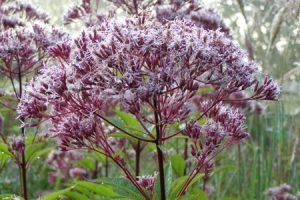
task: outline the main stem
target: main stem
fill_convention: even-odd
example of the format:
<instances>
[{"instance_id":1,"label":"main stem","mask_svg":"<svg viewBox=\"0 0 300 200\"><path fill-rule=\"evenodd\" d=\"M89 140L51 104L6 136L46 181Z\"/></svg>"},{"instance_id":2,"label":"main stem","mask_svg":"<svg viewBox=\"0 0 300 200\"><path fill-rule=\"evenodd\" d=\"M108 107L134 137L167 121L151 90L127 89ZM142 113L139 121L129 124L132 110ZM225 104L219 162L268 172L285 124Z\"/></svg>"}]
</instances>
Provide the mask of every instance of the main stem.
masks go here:
<instances>
[{"instance_id":1,"label":"main stem","mask_svg":"<svg viewBox=\"0 0 300 200\"><path fill-rule=\"evenodd\" d=\"M23 126L21 129L21 134L23 138L24 142L24 146L21 152L21 166L22 182L22 187L23 187L22 191L24 200L28 200L27 183L26 167L25 150L25 129ZM22 67L18 66L18 70L19 86L19 97L21 100L22 94L22 81L21 68ZM24 121L24 118L20 118L20 120L23 124Z\"/></svg>"},{"instance_id":2,"label":"main stem","mask_svg":"<svg viewBox=\"0 0 300 200\"><path fill-rule=\"evenodd\" d=\"M27 174L26 168L25 151L25 128L21 128L21 132L22 136L24 139L24 148L21 153L22 161L21 166L22 176L23 196L24 200L27 200L28 199L27 186L27 177L26 172ZM23 119L20 120L23 121Z\"/></svg>"},{"instance_id":3,"label":"main stem","mask_svg":"<svg viewBox=\"0 0 300 200\"><path fill-rule=\"evenodd\" d=\"M159 172L160 184L160 188L161 200L166 200L165 186L164 173L164 172L163 153L159 146L162 135L161 134L159 124L158 112L156 99L154 97L154 104L155 112L154 112L156 131L156 143L155 141L157 152L158 164Z\"/></svg>"},{"instance_id":4,"label":"main stem","mask_svg":"<svg viewBox=\"0 0 300 200\"><path fill-rule=\"evenodd\" d=\"M139 176L140 166L140 161L141 147L141 143L142 142L138 141L136 147L136 151L135 149L136 154L135 169L135 173L136 177Z\"/></svg>"}]
</instances>

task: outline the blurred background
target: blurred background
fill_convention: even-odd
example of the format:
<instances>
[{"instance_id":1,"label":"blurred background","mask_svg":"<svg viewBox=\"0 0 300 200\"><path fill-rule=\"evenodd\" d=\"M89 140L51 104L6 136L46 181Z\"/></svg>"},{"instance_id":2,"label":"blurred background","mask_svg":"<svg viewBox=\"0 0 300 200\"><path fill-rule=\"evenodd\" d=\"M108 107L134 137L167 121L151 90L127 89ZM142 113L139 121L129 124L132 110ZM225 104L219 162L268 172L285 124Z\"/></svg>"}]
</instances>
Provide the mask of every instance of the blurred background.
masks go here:
<instances>
[{"instance_id":1,"label":"blurred background","mask_svg":"<svg viewBox=\"0 0 300 200\"><path fill-rule=\"evenodd\" d=\"M264 193L269 187L278 185L282 183L288 183L293 187L294 193L300 190L300 76L300 0L249 0L245 1L239 0L203 0L202 3L206 6L214 9L222 16L226 23L230 27L233 38L239 42L243 48L247 50L250 56L260 64L259 70L263 74L268 74L277 80L281 88L280 100L276 102L260 102L257 112L248 112L247 125L251 137L239 145L228 150L217 159L221 166L213 175L210 183L214 188L211 199L265 199ZM70 0L32 0L32 2L47 11L52 17L52 23L62 25L63 13L72 5L80 1ZM9 193L13 192L18 193L17 176L12 176L14 168L0 168L0 191ZM34 174L30 178L32 183L31 188L36 188L37 190L46 189L50 187L47 183L47 168L41 163L33 167L29 173ZM18 129L17 122L8 120L13 118L0 104L0 111L5 123L16 123L11 129L12 132ZM68 25L74 34L78 34L84 26L79 22ZM5 90L8 84L2 80L0 75L0 88ZM99 8L105 10L107 5L103 3Z\"/></svg>"}]
</instances>

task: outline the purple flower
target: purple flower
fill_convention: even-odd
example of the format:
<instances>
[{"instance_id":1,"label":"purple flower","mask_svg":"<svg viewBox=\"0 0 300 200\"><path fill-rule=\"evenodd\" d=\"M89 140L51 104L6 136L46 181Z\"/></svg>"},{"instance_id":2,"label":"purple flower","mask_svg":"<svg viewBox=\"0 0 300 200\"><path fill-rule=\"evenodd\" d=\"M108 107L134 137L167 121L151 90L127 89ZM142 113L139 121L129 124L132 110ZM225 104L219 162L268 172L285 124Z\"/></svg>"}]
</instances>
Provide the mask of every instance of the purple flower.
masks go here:
<instances>
[{"instance_id":1,"label":"purple flower","mask_svg":"<svg viewBox=\"0 0 300 200\"><path fill-rule=\"evenodd\" d=\"M169 0L164 4L158 5L156 11L156 16L159 21L164 22L177 19L184 19L190 21L199 27L209 30L219 30L229 36L230 36L230 30L228 26L226 26L222 19L214 10L201 7L198 2L194 1L195 0L189 1L179 1Z\"/></svg>"},{"instance_id":2,"label":"purple flower","mask_svg":"<svg viewBox=\"0 0 300 200\"><path fill-rule=\"evenodd\" d=\"M138 178L138 181L137 181L139 185L148 190L153 191L155 181L157 174L153 174L155 175L143 176L136 177Z\"/></svg>"},{"instance_id":3,"label":"purple flower","mask_svg":"<svg viewBox=\"0 0 300 200\"><path fill-rule=\"evenodd\" d=\"M12 146L12 150L13 150L20 153L21 152L23 151L25 147L24 138L23 136L16 136L18 137L13 137Z\"/></svg>"}]
</instances>

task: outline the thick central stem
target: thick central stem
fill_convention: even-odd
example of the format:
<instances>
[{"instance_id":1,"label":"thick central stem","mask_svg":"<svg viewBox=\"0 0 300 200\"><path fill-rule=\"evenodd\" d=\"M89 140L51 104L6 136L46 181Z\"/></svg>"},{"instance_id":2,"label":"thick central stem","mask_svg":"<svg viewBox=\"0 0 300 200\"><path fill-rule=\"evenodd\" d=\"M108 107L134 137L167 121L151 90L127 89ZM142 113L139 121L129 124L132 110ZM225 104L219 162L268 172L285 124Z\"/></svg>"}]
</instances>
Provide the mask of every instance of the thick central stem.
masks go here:
<instances>
[{"instance_id":1,"label":"thick central stem","mask_svg":"<svg viewBox=\"0 0 300 200\"><path fill-rule=\"evenodd\" d=\"M20 165L21 169L22 179L22 184L21 184L23 188L21 190L23 194L22 194L24 199L26 200L28 199L27 186L26 166L25 151L25 129L23 126L21 129L21 134L23 138L24 146L21 151L21 158L22 160ZM21 100L22 94L22 79L21 68L18 63L18 70L19 88L19 97ZM24 121L24 118L20 118L20 120L23 124Z\"/></svg>"},{"instance_id":2,"label":"thick central stem","mask_svg":"<svg viewBox=\"0 0 300 200\"><path fill-rule=\"evenodd\" d=\"M156 142L157 155L159 172L160 184L160 188L161 200L166 200L165 184L164 173L163 153L159 146L161 140L162 134L160 130L158 113L158 109L156 100L154 97L154 102L153 100L155 110L154 115L155 119L156 133Z\"/></svg>"},{"instance_id":3,"label":"thick central stem","mask_svg":"<svg viewBox=\"0 0 300 200\"><path fill-rule=\"evenodd\" d=\"M26 175L27 171L26 168L25 151L25 129L23 128L21 128L22 137L24 138L24 148L23 148L21 153L22 161L21 165L22 179L22 184L23 190L22 188L23 194L23 198L26 200L28 199L27 186L27 173ZM23 121L22 118L21 120Z\"/></svg>"},{"instance_id":4,"label":"thick central stem","mask_svg":"<svg viewBox=\"0 0 300 200\"><path fill-rule=\"evenodd\" d=\"M139 176L140 166L140 161L141 147L141 143L142 142L138 141L136 147L136 151L135 149L136 153L136 158L135 169L135 173L136 177Z\"/></svg>"}]
</instances>

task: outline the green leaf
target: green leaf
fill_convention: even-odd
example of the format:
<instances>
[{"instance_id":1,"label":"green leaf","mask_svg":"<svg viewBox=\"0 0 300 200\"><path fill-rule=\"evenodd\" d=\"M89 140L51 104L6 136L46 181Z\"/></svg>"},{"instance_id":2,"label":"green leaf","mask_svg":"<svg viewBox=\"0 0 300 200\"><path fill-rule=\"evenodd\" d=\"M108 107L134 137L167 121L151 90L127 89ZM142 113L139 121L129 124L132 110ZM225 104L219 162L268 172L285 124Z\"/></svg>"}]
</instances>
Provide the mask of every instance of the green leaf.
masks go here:
<instances>
[{"instance_id":1,"label":"green leaf","mask_svg":"<svg viewBox=\"0 0 300 200\"><path fill-rule=\"evenodd\" d=\"M55 200L60 197L65 196L65 194L71 190L73 188L66 188L68 189L59 190L48 194L41 197L40 196L40 200Z\"/></svg>"},{"instance_id":2,"label":"green leaf","mask_svg":"<svg viewBox=\"0 0 300 200\"><path fill-rule=\"evenodd\" d=\"M198 121L199 125L204 125L205 124L207 119L204 117L203 117Z\"/></svg>"},{"instance_id":3,"label":"green leaf","mask_svg":"<svg viewBox=\"0 0 300 200\"><path fill-rule=\"evenodd\" d=\"M124 128L125 128L126 125L123 120L119 119L121 118L117 116L118 117L114 116L107 116L106 119L110 121L112 123L119 127ZM108 122L104 121L105 124L109 124Z\"/></svg>"},{"instance_id":4,"label":"green leaf","mask_svg":"<svg viewBox=\"0 0 300 200\"><path fill-rule=\"evenodd\" d=\"M156 144L152 143L148 143L150 144L147 144L147 149L148 147L149 151L153 151L156 150Z\"/></svg>"},{"instance_id":5,"label":"green leaf","mask_svg":"<svg viewBox=\"0 0 300 200\"><path fill-rule=\"evenodd\" d=\"M37 137L34 135L27 135L25 138L25 145L27 146L32 144L33 143L35 142L33 140ZM18 125L18 130L20 128Z\"/></svg>"},{"instance_id":6,"label":"green leaf","mask_svg":"<svg viewBox=\"0 0 300 200\"><path fill-rule=\"evenodd\" d=\"M170 190L172 183L172 165L173 164L169 163L164 167L164 173L165 177L164 175L165 185L165 191L167 195ZM160 182L159 173L156 178L154 187L155 193L155 195L157 199L161 199L160 192Z\"/></svg>"},{"instance_id":7,"label":"green leaf","mask_svg":"<svg viewBox=\"0 0 300 200\"><path fill-rule=\"evenodd\" d=\"M73 191L69 191L65 192L65 195L71 198L71 199L82 200L86 200L90 199L86 196Z\"/></svg>"},{"instance_id":8,"label":"green leaf","mask_svg":"<svg viewBox=\"0 0 300 200\"><path fill-rule=\"evenodd\" d=\"M0 108L0 113L13 112L13 110L9 108Z\"/></svg>"},{"instance_id":9,"label":"green leaf","mask_svg":"<svg viewBox=\"0 0 300 200\"><path fill-rule=\"evenodd\" d=\"M174 169L178 176L183 176L185 168L185 162L182 156L178 155L171 155L170 157L173 169Z\"/></svg>"},{"instance_id":10,"label":"green leaf","mask_svg":"<svg viewBox=\"0 0 300 200\"><path fill-rule=\"evenodd\" d=\"M197 94L200 94L207 93L215 91L215 89L211 87L204 87L202 88L201 88L197 90Z\"/></svg>"},{"instance_id":11,"label":"green leaf","mask_svg":"<svg viewBox=\"0 0 300 200\"><path fill-rule=\"evenodd\" d=\"M47 154L55 148L53 147L47 147L49 148L45 148L41 150L37 151L31 155L29 159L27 160L28 162L34 159L42 156L46 154Z\"/></svg>"},{"instance_id":12,"label":"green leaf","mask_svg":"<svg viewBox=\"0 0 300 200\"><path fill-rule=\"evenodd\" d=\"M212 171L214 172L211 173L211 177L212 176L216 174L224 172L233 170L237 170L237 166L233 165L223 165L219 167Z\"/></svg>"},{"instance_id":13,"label":"green leaf","mask_svg":"<svg viewBox=\"0 0 300 200\"><path fill-rule=\"evenodd\" d=\"M95 169L95 162L89 158L83 158L79 160L74 160L69 163L71 163L76 164L84 168L91 169L91 170Z\"/></svg>"},{"instance_id":14,"label":"green leaf","mask_svg":"<svg viewBox=\"0 0 300 200\"><path fill-rule=\"evenodd\" d=\"M140 123L138 121L135 117L134 115L124 112L123 113L120 109L116 109L114 110L117 115L122 119L127 126L136 127L141 127Z\"/></svg>"},{"instance_id":15,"label":"green leaf","mask_svg":"<svg viewBox=\"0 0 300 200\"><path fill-rule=\"evenodd\" d=\"M208 200L207 194L200 189L198 188L192 188L190 192L186 195L183 196L178 199L180 200Z\"/></svg>"},{"instance_id":16,"label":"green leaf","mask_svg":"<svg viewBox=\"0 0 300 200\"><path fill-rule=\"evenodd\" d=\"M44 144L40 143L36 144L33 144L26 146L25 151L25 155L26 161L30 160L33 155L38 151L44 147Z\"/></svg>"},{"instance_id":17,"label":"green leaf","mask_svg":"<svg viewBox=\"0 0 300 200\"><path fill-rule=\"evenodd\" d=\"M20 198L18 199L23 200L23 198L18 196L19 195L11 194L0 194L0 199L3 200L9 200L13 198Z\"/></svg>"},{"instance_id":18,"label":"green leaf","mask_svg":"<svg viewBox=\"0 0 300 200\"><path fill-rule=\"evenodd\" d=\"M135 117L135 116L129 113L123 112L119 110L121 109L116 109L114 110L115 112L125 124L128 129L133 129L138 131L134 131L136 135L137 134L140 133L140 134L143 133L144 129L143 128L136 118Z\"/></svg>"},{"instance_id":19,"label":"green leaf","mask_svg":"<svg viewBox=\"0 0 300 200\"><path fill-rule=\"evenodd\" d=\"M18 101L15 97L11 96L0 96L0 101Z\"/></svg>"},{"instance_id":20,"label":"green leaf","mask_svg":"<svg viewBox=\"0 0 300 200\"><path fill-rule=\"evenodd\" d=\"M6 162L10 157L9 155L4 153L0 153L0 170L5 166Z\"/></svg>"},{"instance_id":21,"label":"green leaf","mask_svg":"<svg viewBox=\"0 0 300 200\"><path fill-rule=\"evenodd\" d=\"M97 160L101 162L104 162L105 160L105 156L96 152L92 151L93 152L84 153L85 158L86 157L90 157L89 158Z\"/></svg>"},{"instance_id":22,"label":"green leaf","mask_svg":"<svg viewBox=\"0 0 300 200\"><path fill-rule=\"evenodd\" d=\"M12 157L13 157L13 154L8 150L8 146L4 143L0 143L0 153L4 153Z\"/></svg>"},{"instance_id":23,"label":"green leaf","mask_svg":"<svg viewBox=\"0 0 300 200\"><path fill-rule=\"evenodd\" d=\"M168 199L172 200L177 198L176 197L177 193L179 192L186 180L187 180L188 176L185 176L181 177L177 179L172 182L171 189L168 195ZM189 185L189 187L187 189L192 186L195 182L199 181L204 175L202 172L201 174L199 174L193 179Z\"/></svg>"},{"instance_id":24,"label":"green leaf","mask_svg":"<svg viewBox=\"0 0 300 200\"><path fill-rule=\"evenodd\" d=\"M74 181L75 184L85 188L89 190L87 191L93 192L97 194L106 197L113 196L117 195L116 194L112 189L111 187L107 185L101 184L85 181Z\"/></svg>"},{"instance_id":25,"label":"green leaf","mask_svg":"<svg viewBox=\"0 0 300 200\"><path fill-rule=\"evenodd\" d=\"M238 200L238 198L234 197L225 197L220 200Z\"/></svg>"},{"instance_id":26,"label":"green leaf","mask_svg":"<svg viewBox=\"0 0 300 200\"><path fill-rule=\"evenodd\" d=\"M168 192L169 192L171 188L173 172L172 169L172 165L170 161L166 166L165 169L165 180L166 194L168 194Z\"/></svg>"},{"instance_id":27,"label":"green leaf","mask_svg":"<svg viewBox=\"0 0 300 200\"><path fill-rule=\"evenodd\" d=\"M143 196L139 191L129 180L122 178L112 178L114 179L108 178L103 178L96 181L100 181L103 185L108 185L112 186L114 192L115 192L119 195L126 198L140 200L145 198Z\"/></svg>"}]
</instances>

